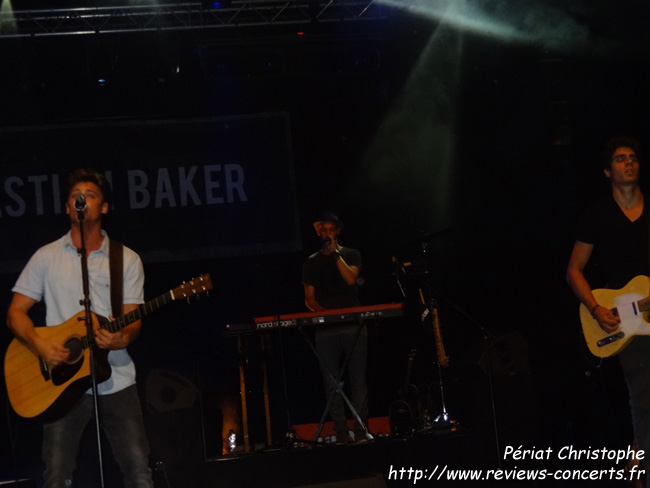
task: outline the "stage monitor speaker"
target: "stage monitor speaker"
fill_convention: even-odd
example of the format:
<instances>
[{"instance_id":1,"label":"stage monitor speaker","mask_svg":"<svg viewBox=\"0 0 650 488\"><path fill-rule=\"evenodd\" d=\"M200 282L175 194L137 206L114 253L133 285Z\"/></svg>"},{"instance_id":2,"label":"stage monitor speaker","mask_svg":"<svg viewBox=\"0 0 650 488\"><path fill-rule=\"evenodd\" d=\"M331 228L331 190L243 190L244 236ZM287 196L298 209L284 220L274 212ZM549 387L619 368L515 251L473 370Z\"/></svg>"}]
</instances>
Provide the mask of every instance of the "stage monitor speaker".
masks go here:
<instances>
[{"instance_id":1,"label":"stage monitor speaker","mask_svg":"<svg viewBox=\"0 0 650 488\"><path fill-rule=\"evenodd\" d=\"M150 372L145 383L146 404L149 411L158 412L167 412L182 409L189 409L194 405L198 392L193 383L183 376L172 371L159 369L155 369Z\"/></svg>"},{"instance_id":2,"label":"stage monitor speaker","mask_svg":"<svg viewBox=\"0 0 650 488\"><path fill-rule=\"evenodd\" d=\"M152 369L145 382L146 408L144 414L151 452L151 459L157 469L154 471L156 484L165 488L185 486L191 487L198 486L200 467L204 459L200 408L198 400L199 390L190 379L173 371L162 369Z\"/></svg>"},{"instance_id":3,"label":"stage monitor speaker","mask_svg":"<svg viewBox=\"0 0 650 488\"><path fill-rule=\"evenodd\" d=\"M360 478L352 478L344 480L333 481L320 483L297 486L293 488L387 488L386 482L382 474L378 473L376 475Z\"/></svg>"}]
</instances>

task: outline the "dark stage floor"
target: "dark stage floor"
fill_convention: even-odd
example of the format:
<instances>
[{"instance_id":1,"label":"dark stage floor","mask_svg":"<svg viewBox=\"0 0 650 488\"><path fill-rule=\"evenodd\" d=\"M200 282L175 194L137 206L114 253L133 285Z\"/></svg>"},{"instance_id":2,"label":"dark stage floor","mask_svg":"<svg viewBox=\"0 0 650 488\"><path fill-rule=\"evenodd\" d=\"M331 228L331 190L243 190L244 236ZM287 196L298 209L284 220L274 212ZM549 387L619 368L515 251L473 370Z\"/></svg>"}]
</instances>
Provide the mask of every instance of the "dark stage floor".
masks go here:
<instances>
[{"instance_id":1,"label":"dark stage floor","mask_svg":"<svg viewBox=\"0 0 650 488\"><path fill-rule=\"evenodd\" d=\"M272 449L217 458L203 462L197 470L178 470L165 474L157 471L157 488L247 488L257 487L280 488L375 488L446 486L455 487L476 486L536 487L541 486L617 488L621 487L635 487L628 480L616 480L616 476L595 465L581 465L553 460L504 461L498 457L494 438L485 437L469 430L459 429L455 431L429 431L406 438L378 438L371 443L304 448ZM576 474L594 476L599 475L600 479L574 480ZM557 474L560 479L552 479Z\"/></svg>"},{"instance_id":2,"label":"dark stage floor","mask_svg":"<svg viewBox=\"0 0 650 488\"><path fill-rule=\"evenodd\" d=\"M506 461L497 454L496 438L459 427L455 430L430 430L407 437L379 437L370 442L359 444L295 447L269 448L251 452L242 452L211 458L189 458L181 445L176 452L179 462L158 463L154 472L155 488L377 488L443 486L457 487L476 486L536 487L541 486L618 488L616 487L635 487L628 481L615 481L615 473L609 473L594 464L557 463L557 458L548 460ZM75 486L83 488L101 488L97 471L87 463L80 467L75 479ZM109 463L105 468L105 488L124 488L115 466ZM0 482L1 487L37 488L37 483L29 478L18 482ZM575 481L570 479L576 472L591 475L604 473L599 480ZM559 480L551 478L555 472L562 476Z\"/></svg>"},{"instance_id":3,"label":"dark stage floor","mask_svg":"<svg viewBox=\"0 0 650 488\"><path fill-rule=\"evenodd\" d=\"M311 486L354 487L377 488L399 486L416 486L416 476L428 476L437 467L441 468L445 465L465 468L487 466L490 446L469 432L444 430L429 432L407 438L378 438L369 443L340 446L331 445L316 447L293 447L282 449L269 449L255 452L225 456L204 462L198 470L185 471L181 470L167 472L168 485L162 472L157 472L157 484L164 488L215 487L265 487L274 488Z\"/></svg>"},{"instance_id":4,"label":"dark stage floor","mask_svg":"<svg viewBox=\"0 0 650 488\"><path fill-rule=\"evenodd\" d=\"M249 488L258 487L279 488L318 487L339 488L344 487L379 488L420 485L431 482L421 478L444 466L459 468L483 468L497 465L495 449L479 437L461 429L454 431L447 429L426 432L405 438L389 437L377 437L369 442L344 445L322 444L296 448L294 443L281 447L268 448L250 452L241 452L210 458L188 454L186 447L181 444L169 451L176 455L156 463L154 471L155 488ZM84 488L101 488L99 469L92 448L81 453L74 486ZM105 451L104 474L104 488L123 488L121 476L109 452ZM19 482L0 480L0 487L37 488L39 472L35 469L30 473L23 472Z\"/></svg>"}]
</instances>

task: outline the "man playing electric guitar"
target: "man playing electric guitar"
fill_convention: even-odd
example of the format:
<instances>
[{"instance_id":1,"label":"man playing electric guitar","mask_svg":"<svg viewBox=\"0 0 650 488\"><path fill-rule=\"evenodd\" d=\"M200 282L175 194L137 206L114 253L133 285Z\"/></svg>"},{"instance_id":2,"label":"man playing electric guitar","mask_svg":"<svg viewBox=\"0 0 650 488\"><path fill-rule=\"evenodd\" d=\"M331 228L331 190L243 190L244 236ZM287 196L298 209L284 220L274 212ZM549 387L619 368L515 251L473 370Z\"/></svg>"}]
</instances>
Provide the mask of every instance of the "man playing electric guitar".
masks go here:
<instances>
[{"instance_id":1,"label":"man playing electric guitar","mask_svg":"<svg viewBox=\"0 0 650 488\"><path fill-rule=\"evenodd\" d=\"M611 185L611 194L593 204L581 217L576 232L576 239L567 269L567 280L574 293L605 332L610 333L616 331L619 325L619 316L610 309L598 303L584 273L587 263L596 256L607 280L606 288L620 289L637 275L650 275L649 257L650 207L645 205L645 198L639 186L641 147L636 140L626 137L611 139L605 146L603 170ZM646 460L650 447L650 336L638 336L618 354L628 387L635 438L638 448L646 452Z\"/></svg>"},{"instance_id":2,"label":"man playing electric guitar","mask_svg":"<svg viewBox=\"0 0 650 488\"><path fill-rule=\"evenodd\" d=\"M28 313L36 302L44 299L46 307L46 325L51 326L61 324L81 311L80 301L83 297L81 262L78 250L85 247L87 253L91 310L102 317L112 316L111 307L109 252L109 238L102 228L102 216L108 212L110 199L110 187L104 176L92 170L76 170L70 175L66 189L66 211L70 219L70 231L61 238L39 249L32 257L22 272L13 289L14 295L8 311L7 324L17 338L38 357L43 361L43 368L49 372L66 361L70 355L69 349L59 343L40 336ZM112 372L110 379L98 384L100 423L109 440L115 457L124 475L126 487L153 488L153 482L148 463L149 449L135 383L135 368L126 348L138 335L142 321L137 320L117 332L111 332L102 328L97 329L94 339L98 347L108 351L108 359ZM70 488L82 431L94 415L92 395L85 394L61 419L44 424L43 451L45 488ZM122 314L135 310L144 302L144 271L139 255L123 246L122 259ZM85 209L77 211L74 204L85 201ZM81 242L81 224L84 230L85 246Z\"/></svg>"}]
</instances>

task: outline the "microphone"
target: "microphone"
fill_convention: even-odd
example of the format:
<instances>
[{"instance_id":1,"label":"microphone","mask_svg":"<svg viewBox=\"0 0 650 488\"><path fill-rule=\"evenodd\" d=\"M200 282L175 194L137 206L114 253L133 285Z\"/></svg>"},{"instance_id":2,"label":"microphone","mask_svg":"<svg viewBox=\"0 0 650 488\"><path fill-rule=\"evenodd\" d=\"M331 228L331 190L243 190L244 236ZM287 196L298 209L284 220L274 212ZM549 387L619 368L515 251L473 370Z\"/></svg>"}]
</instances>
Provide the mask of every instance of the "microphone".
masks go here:
<instances>
[{"instance_id":1,"label":"microphone","mask_svg":"<svg viewBox=\"0 0 650 488\"><path fill-rule=\"evenodd\" d=\"M75 209L79 212L83 212L86 208L86 200L84 195L80 193L76 198L75 201L74 205Z\"/></svg>"},{"instance_id":2,"label":"microphone","mask_svg":"<svg viewBox=\"0 0 650 488\"><path fill-rule=\"evenodd\" d=\"M330 245L331 243L331 239L328 235L323 241L322 249L324 249Z\"/></svg>"}]
</instances>

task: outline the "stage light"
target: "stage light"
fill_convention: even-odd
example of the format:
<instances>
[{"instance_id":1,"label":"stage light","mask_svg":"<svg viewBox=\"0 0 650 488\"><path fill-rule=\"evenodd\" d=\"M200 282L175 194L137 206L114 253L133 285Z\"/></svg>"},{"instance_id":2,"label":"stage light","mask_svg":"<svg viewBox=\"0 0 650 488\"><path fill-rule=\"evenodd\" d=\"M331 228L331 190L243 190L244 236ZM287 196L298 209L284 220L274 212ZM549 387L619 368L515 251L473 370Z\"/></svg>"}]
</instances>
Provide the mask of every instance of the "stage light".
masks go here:
<instances>
[{"instance_id":1,"label":"stage light","mask_svg":"<svg viewBox=\"0 0 650 488\"><path fill-rule=\"evenodd\" d=\"M573 48L577 45L584 45L590 41L588 29L563 9L540 2L532 4L520 2L470 2L466 0L379 0L379 3L424 17L443 22L456 28L502 39L521 42L534 43L561 49Z\"/></svg>"},{"instance_id":2,"label":"stage light","mask_svg":"<svg viewBox=\"0 0 650 488\"><path fill-rule=\"evenodd\" d=\"M231 6L231 0L218 0L220 1L212 0L202 0L202 6L204 9L211 10L218 9L227 8Z\"/></svg>"},{"instance_id":3,"label":"stage light","mask_svg":"<svg viewBox=\"0 0 650 488\"><path fill-rule=\"evenodd\" d=\"M0 0L0 33L8 34L17 32L16 22L13 11L11 2L5 1Z\"/></svg>"}]
</instances>

